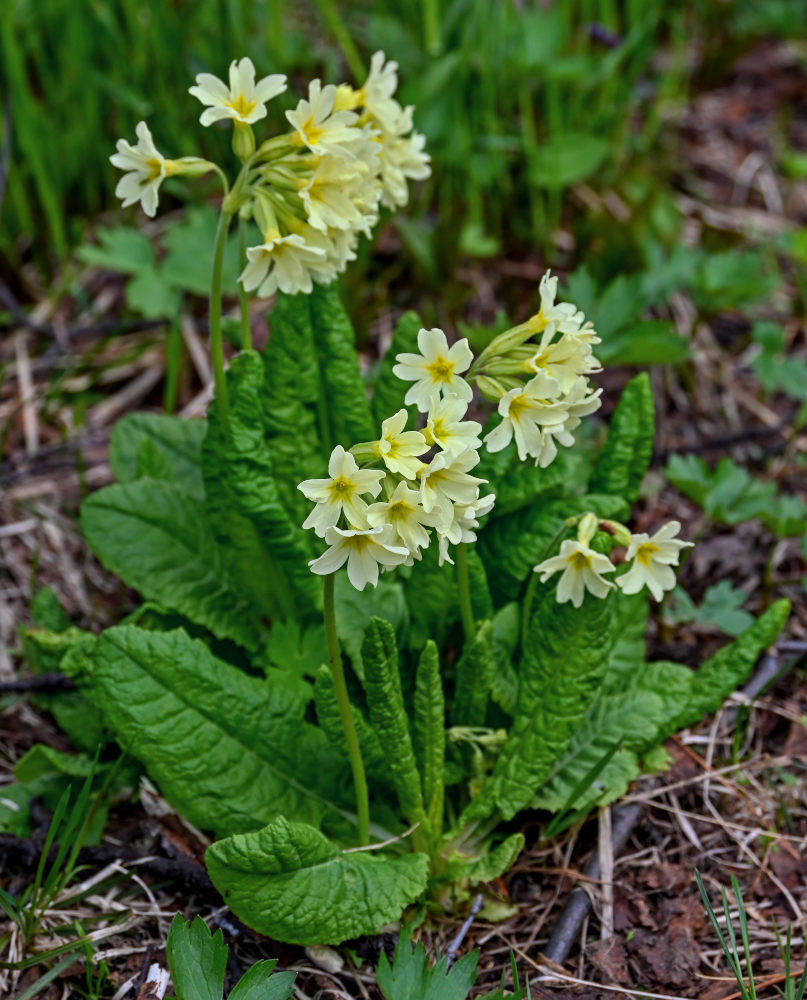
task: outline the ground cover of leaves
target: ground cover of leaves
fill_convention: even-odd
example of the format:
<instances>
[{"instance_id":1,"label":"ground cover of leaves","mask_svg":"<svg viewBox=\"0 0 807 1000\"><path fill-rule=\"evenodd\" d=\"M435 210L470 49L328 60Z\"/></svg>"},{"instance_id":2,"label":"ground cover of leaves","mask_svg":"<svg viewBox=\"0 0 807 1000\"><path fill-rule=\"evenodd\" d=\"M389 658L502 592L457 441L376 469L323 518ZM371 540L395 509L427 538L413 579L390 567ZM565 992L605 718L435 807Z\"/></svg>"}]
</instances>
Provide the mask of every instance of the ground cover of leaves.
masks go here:
<instances>
[{"instance_id":1,"label":"ground cover of leaves","mask_svg":"<svg viewBox=\"0 0 807 1000\"><path fill-rule=\"evenodd\" d=\"M519 912L502 923L476 918L462 947L481 949L479 985L493 986L514 951L521 975L531 977L534 996L604 997L639 989L653 994L727 1000L736 993L699 900L691 872L697 865L713 895L736 873L745 895L758 978L770 997L782 978L771 922L794 924L795 958L803 955L807 908L807 703L803 648L807 637L804 556L795 541L780 542L766 566L772 538L758 520L730 528L701 523L702 512L665 482L660 472L671 454L694 452L712 461L724 455L806 497L803 467L807 436L790 433L798 402L782 394L764 398L749 363L748 321L731 309L701 320L685 295L673 301L677 329L693 343L694 363L685 370L659 369L652 374L659 417L654 466L635 530L675 517L687 526L687 538L705 529L679 580L696 601L716 581L729 580L749 595L748 609L757 613L768 599L787 596L794 611L774 658L795 667L750 709L739 695L713 719L667 743L673 764L664 775L636 783L627 798L643 808L623 853L609 860L607 816L595 817L548 846L538 839L538 821L526 828L527 849L508 877L491 889ZM26 622L32 586L52 585L78 625L99 630L135 605L135 598L98 566L80 537L75 515L81 496L111 480L105 450L113 420L134 408L160 408L165 363L163 327L139 322L120 332L121 284L90 268L81 275L82 299L46 293L26 317L7 287L0 288L13 322L0 343L0 363L6 365L0 396L3 460L0 485L0 683L16 676L18 623ZM355 949L362 966L336 968L320 955L260 939L234 920L207 883L200 861L204 844L153 792L144 789L140 804L115 808L103 844L86 856L94 871L117 864L128 876L87 896L81 918L111 919L122 906L132 912L125 931L112 934L97 947L117 987L134 997L149 960L159 959L173 913L199 914L223 930L231 948L231 981L259 957L278 957L282 966L298 968L299 997L375 997L373 961L392 938L363 941ZM785 179L777 170L772 128L787 107L791 148L807 151L807 78L786 45L761 44L690 103L678 125L685 156L672 193L687 217L686 240L695 248L707 230L724 232L743 246L763 245L807 220L807 183ZM539 257L525 254L519 260L466 263L454 277L466 321L491 322L498 307L538 280L545 267ZM70 749L53 721L25 696L5 692L0 703L0 781L9 781L14 763L36 741ZM178 386L181 413L203 414L210 392L203 323L188 312L181 327L191 360ZM650 656L695 663L718 647L718 633L707 625L654 623ZM550 968L541 955L570 891L577 884L590 894L594 905L563 968ZM787 280L767 308L768 318L784 324L793 357L807 357L804 333L792 317L795 290ZM0 837L0 880L12 894L36 856L13 838ZM385 340L401 307L418 307L418 288L410 287L381 311L370 332L370 353ZM593 212L622 211L616 196L581 188L571 194ZM424 934L427 946L446 950L462 918L440 920ZM613 882L587 880L580 874L588 858L599 851L606 868L613 862ZM611 368L604 375L605 398L613 399L631 372ZM70 394L93 389L78 432ZM66 979L53 984L47 997L70 997ZM381 252L395 252L395 233L381 237ZM258 346L264 325L256 309L253 328Z\"/></svg>"}]
</instances>

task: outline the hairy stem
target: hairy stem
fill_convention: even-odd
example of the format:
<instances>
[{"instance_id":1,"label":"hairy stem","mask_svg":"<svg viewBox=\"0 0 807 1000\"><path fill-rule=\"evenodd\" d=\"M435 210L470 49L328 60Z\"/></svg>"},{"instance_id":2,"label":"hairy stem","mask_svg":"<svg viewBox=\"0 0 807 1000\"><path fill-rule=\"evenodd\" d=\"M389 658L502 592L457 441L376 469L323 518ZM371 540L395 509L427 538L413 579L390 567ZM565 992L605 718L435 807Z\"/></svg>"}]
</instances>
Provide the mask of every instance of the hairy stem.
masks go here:
<instances>
[{"instance_id":1,"label":"hairy stem","mask_svg":"<svg viewBox=\"0 0 807 1000\"><path fill-rule=\"evenodd\" d=\"M251 332L248 295L240 279L238 284L241 324L241 348L245 351L251 349ZM243 218L239 218L239 241L240 273L244 270L247 261L246 254L246 223Z\"/></svg>"},{"instance_id":2,"label":"hairy stem","mask_svg":"<svg viewBox=\"0 0 807 1000\"><path fill-rule=\"evenodd\" d=\"M461 616L466 643L471 643L476 633L475 623L471 600L467 552L465 543L460 543L456 548L456 575L459 594L459 600Z\"/></svg>"},{"instance_id":3,"label":"hairy stem","mask_svg":"<svg viewBox=\"0 0 807 1000\"><path fill-rule=\"evenodd\" d=\"M220 421L224 428L227 424L229 405L224 368L224 360L221 325L221 301L223 260L231 214L222 209L219 219L216 236L211 282L209 312L210 348L214 379L216 400Z\"/></svg>"},{"instance_id":4,"label":"hairy stem","mask_svg":"<svg viewBox=\"0 0 807 1000\"><path fill-rule=\"evenodd\" d=\"M351 768L354 782L359 842L361 846L369 845L369 802L366 778L357 735L350 707L343 666L336 629L334 593L335 574L327 574L323 581L323 612L331 670Z\"/></svg>"}]
</instances>

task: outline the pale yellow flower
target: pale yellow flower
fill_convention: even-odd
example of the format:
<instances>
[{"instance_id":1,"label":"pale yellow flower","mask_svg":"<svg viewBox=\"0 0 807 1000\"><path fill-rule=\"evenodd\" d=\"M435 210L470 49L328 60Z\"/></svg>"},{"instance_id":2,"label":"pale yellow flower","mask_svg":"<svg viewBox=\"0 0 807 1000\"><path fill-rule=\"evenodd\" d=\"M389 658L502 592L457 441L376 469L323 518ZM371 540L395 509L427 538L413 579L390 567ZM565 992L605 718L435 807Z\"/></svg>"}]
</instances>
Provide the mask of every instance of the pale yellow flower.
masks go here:
<instances>
[{"instance_id":1,"label":"pale yellow flower","mask_svg":"<svg viewBox=\"0 0 807 1000\"><path fill-rule=\"evenodd\" d=\"M481 445L481 440L478 436L482 429L481 425L477 421L463 420L468 408L467 402L453 393L448 393L441 399L438 393L433 393L430 399L426 426L424 432L426 442L430 445L435 444L450 455L454 457L469 449L478 449Z\"/></svg>"},{"instance_id":2,"label":"pale yellow flower","mask_svg":"<svg viewBox=\"0 0 807 1000\"><path fill-rule=\"evenodd\" d=\"M404 480L398 484L388 501L374 503L368 508L366 516L368 524L372 527L388 524L395 530L399 544L404 545L411 554L419 558L419 549L427 547L429 542L428 527L433 527L435 523L435 515L424 510L420 502L418 492L411 490Z\"/></svg>"},{"instance_id":3,"label":"pale yellow flower","mask_svg":"<svg viewBox=\"0 0 807 1000\"><path fill-rule=\"evenodd\" d=\"M325 575L336 572L347 562L348 579L355 588L362 591L368 582L375 586L378 582L380 564L386 567L400 565L408 559L410 554L408 549L396 544L396 535L390 524L367 529L343 529L333 526L327 528L324 534L325 540L330 547L322 556L309 562L310 569L316 574Z\"/></svg>"},{"instance_id":4,"label":"pale yellow flower","mask_svg":"<svg viewBox=\"0 0 807 1000\"><path fill-rule=\"evenodd\" d=\"M295 130L297 141L320 156L336 155L349 159L355 158L355 147L364 141L363 129L357 127L358 117L353 111L334 111L336 88L333 84L322 87L320 80L316 79L310 82L308 99L301 99L295 110L286 112L286 117Z\"/></svg>"},{"instance_id":5,"label":"pale yellow flower","mask_svg":"<svg viewBox=\"0 0 807 1000\"><path fill-rule=\"evenodd\" d=\"M136 127L137 145L133 146L121 138L116 144L117 152L110 157L110 163L126 172L117 185L115 191L116 196L122 199L124 208L140 200L144 212L151 217L155 215L158 204L158 190L164 178L178 172L177 161L168 160L157 150L150 132L145 122L141 120Z\"/></svg>"},{"instance_id":6,"label":"pale yellow flower","mask_svg":"<svg viewBox=\"0 0 807 1000\"><path fill-rule=\"evenodd\" d=\"M414 479L422 464L419 457L428 451L429 447L424 436L420 431L404 431L408 416L406 409L402 408L397 413L383 421L380 439L374 443L375 454L381 458L387 468L394 473L398 473L409 479Z\"/></svg>"},{"instance_id":7,"label":"pale yellow flower","mask_svg":"<svg viewBox=\"0 0 807 1000\"><path fill-rule=\"evenodd\" d=\"M632 534L626 557L627 561L634 560L631 568L615 582L627 594L634 594L640 591L646 585L656 601L660 601L664 592L673 589L676 581L674 572L671 567L678 565L681 550L694 544L674 538L681 528L680 521L671 521L664 525L653 535L649 537L646 533Z\"/></svg>"},{"instance_id":8,"label":"pale yellow flower","mask_svg":"<svg viewBox=\"0 0 807 1000\"><path fill-rule=\"evenodd\" d=\"M286 76L282 74L272 74L255 83L255 68L250 58L246 57L238 61L232 60L229 70L229 87L217 77L208 73L201 73L196 76L196 85L190 88L189 92L207 106L200 118L201 125L207 126L219 120L229 119L242 124L252 124L267 116L266 103L273 98L286 90Z\"/></svg>"},{"instance_id":9,"label":"pale yellow flower","mask_svg":"<svg viewBox=\"0 0 807 1000\"><path fill-rule=\"evenodd\" d=\"M589 546L578 540L567 539L562 542L559 554L545 560L534 567L534 571L541 574L541 582L546 582L554 573L562 571L562 575L558 583L556 594L558 603L572 602L575 607L580 607L587 590L600 599L605 597L614 584L604 579L603 574L612 572L616 569L607 556L592 550Z\"/></svg>"},{"instance_id":10,"label":"pale yellow flower","mask_svg":"<svg viewBox=\"0 0 807 1000\"><path fill-rule=\"evenodd\" d=\"M359 469L354 457L339 444L334 449L329 460L328 468L329 478L308 480L299 484L298 488L308 500L315 501L316 505L303 524L303 528L313 528L320 537L324 536L328 528L336 525L343 513L349 525L359 527L363 526L368 505L362 496L369 495L374 499L379 494L384 473L380 471Z\"/></svg>"},{"instance_id":11,"label":"pale yellow flower","mask_svg":"<svg viewBox=\"0 0 807 1000\"><path fill-rule=\"evenodd\" d=\"M421 412L426 412L434 390L443 393L453 393L466 402L470 402L474 393L471 387L460 375L469 368L474 358L466 338L461 339L449 348L445 334L441 329L434 328L430 330L420 329L417 340L420 354L402 353L396 356L397 364L393 366L393 372L399 379L416 383L407 391L404 402L408 405L414 403Z\"/></svg>"}]
</instances>

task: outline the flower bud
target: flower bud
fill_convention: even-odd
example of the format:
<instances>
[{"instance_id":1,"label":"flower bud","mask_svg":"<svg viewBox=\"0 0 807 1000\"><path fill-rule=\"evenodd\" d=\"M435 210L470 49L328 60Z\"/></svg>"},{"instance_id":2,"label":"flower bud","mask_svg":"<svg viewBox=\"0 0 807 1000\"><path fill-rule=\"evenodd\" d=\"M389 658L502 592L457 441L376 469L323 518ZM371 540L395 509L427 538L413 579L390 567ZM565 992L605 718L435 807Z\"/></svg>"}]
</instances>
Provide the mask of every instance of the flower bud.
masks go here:
<instances>
[{"instance_id":1,"label":"flower bud","mask_svg":"<svg viewBox=\"0 0 807 1000\"><path fill-rule=\"evenodd\" d=\"M166 175L174 174L192 177L200 176L214 169L214 165L208 161L201 158L188 156L172 161L166 161ZM169 169L168 164L171 163L173 169Z\"/></svg>"},{"instance_id":2,"label":"flower bud","mask_svg":"<svg viewBox=\"0 0 807 1000\"><path fill-rule=\"evenodd\" d=\"M527 324L520 324L495 337L480 354L474 366L477 369L487 366L487 362L492 358L506 354L525 343L533 333Z\"/></svg>"},{"instance_id":3,"label":"flower bud","mask_svg":"<svg viewBox=\"0 0 807 1000\"><path fill-rule=\"evenodd\" d=\"M242 162L246 162L253 154L255 150L255 142L253 130L250 125L235 120L234 124L233 141L233 149L236 155Z\"/></svg>"},{"instance_id":4,"label":"flower bud","mask_svg":"<svg viewBox=\"0 0 807 1000\"><path fill-rule=\"evenodd\" d=\"M577 534L580 543L587 546L598 529L599 525L599 519L596 514L589 511L582 516L578 524Z\"/></svg>"}]
</instances>

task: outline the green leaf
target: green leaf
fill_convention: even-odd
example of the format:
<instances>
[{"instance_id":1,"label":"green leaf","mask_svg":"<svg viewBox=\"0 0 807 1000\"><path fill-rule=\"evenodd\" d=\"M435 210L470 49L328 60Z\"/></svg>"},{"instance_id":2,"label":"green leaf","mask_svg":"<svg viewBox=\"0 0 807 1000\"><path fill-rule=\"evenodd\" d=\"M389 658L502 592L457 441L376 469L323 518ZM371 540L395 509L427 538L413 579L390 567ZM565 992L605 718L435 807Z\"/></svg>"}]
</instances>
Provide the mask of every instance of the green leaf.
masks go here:
<instances>
[{"instance_id":1,"label":"green leaf","mask_svg":"<svg viewBox=\"0 0 807 1000\"><path fill-rule=\"evenodd\" d=\"M208 205L189 207L185 219L168 227L164 238L166 253L162 262L161 273L165 281L176 288L206 298L209 294L218 214ZM240 270L237 237L231 234L228 239L225 251L222 279L224 294L235 295L237 291L237 276Z\"/></svg>"},{"instance_id":2,"label":"green leaf","mask_svg":"<svg viewBox=\"0 0 807 1000\"><path fill-rule=\"evenodd\" d=\"M335 610L338 634L342 647L350 658L353 669L361 680L364 676L362 649L366 628L373 617L381 618L391 623L395 629L397 642L401 647L405 643L409 625L409 610L401 583L382 577L376 589L359 592L350 583L345 574L341 573L335 579Z\"/></svg>"},{"instance_id":3,"label":"green leaf","mask_svg":"<svg viewBox=\"0 0 807 1000\"><path fill-rule=\"evenodd\" d=\"M533 463L521 461L518 456L515 443L511 442L507 447L495 453L483 449L480 462L474 472L475 476L488 480L495 487L496 503L491 514L491 519L499 518L527 507L533 507L542 497L559 492L569 482L574 455L567 449L560 450L555 460L545 468L541 468ZM485 427L486 431L492 428L494 421L498 422L494 416Z\"/></svg>"},{"instance_id":4,"label":"green leaf","mask_svg":"<svg viewBox=\"0 0 807 1000\"><path fill-rule=\"evenodd\" d=\"M553 134L537 148L528 165L530 181L537 186L552 189L561 189L591 176L601 165L608 155L610 150L609 143L604 139L586 132L567 132Z\"/></svg>"},{"instance_id":5,"label":"green leaf","mask_svg":"<svg viewBox=\"0 0 807 1000\"><path fill-rule=\"evenodd\" d=\"M213 935L201 917L196 916L192 924L186 922L178 912L173 919L166 944L166 956L178 1000L222 1000L228 951L220 928Z\"/></svg>"},{"instance_id":6,"label":"green leaf","mask_svg":"<svg viewBox=\"0 0 807 1000\"><path fill-rule=\"evenodd\" d=\"M604 365L632 365L677 364L687 359L691 353L689 342L674 331L670 321L656 319L636 322L605 340L597 348L597 356Z\"/></svg>"},{"instance_id":7,"label":"green leaf","mask_svg":"<svg viewBox=\"0 0 807 1000\"><path fill-rule=\"evenodd\" d=\"M227 1000L290 1000L294 992L294 984L296 973L292 971L272 973L277 961L273 959L258 962L247 970L230 993Z\"/></svg>"},{"instance_id":8,"label":"green leaf","mask_svg":"<svg viewBox=\"0 0 807 1000\"><path fill-rule=\"evenodd\" d=\"M316 285L311 295L299 297L308 305L319 370L321 400L327 409L330 434L327 443L329 451L336 443L348 448L359 442L372 440L377 436L361 376L353 327L340 301L336 283L326 286Z\"/></svg>"},{"instance_id":9,"label":"green leaf","mask_svg":"<svg viewBox=\"0 0 807 1000\"><path fill-rule=\"evenodd\" d=\"M518 679L512 662L520 638L521 620L521 605L516 602L510 602L499 609L493 617L492 651L495 663L495 668L491 689L491 697L509 716L514 714L518 693Z\"/></svg>"},{"instance_id":10,"label":"green leaf","mask_svg":"<svg viewBox=\"0 0 807 1000\"><path fill-rule=\"evenodd\" d=\"M348 759L344 730L330 667L321 666L316 674L314 692L317 723L326 736L332 749L347 763ZM388 776L386 759L377 734L358 707L351 703L351 710L365 769L369 778L374 778L381 786L385 785Z\"/></svg>"},{"instance_id":11,"label":"green leaf","mask_svg":"<svg viewBox=\"0 0 807 1000\"><path fill-rule=\"evenodd\" d=\"M258 644L259 626L256 613L245 601L226 572L222 552L211 533L201 504L171 484L147 478L103 488L86 499L81 507L81 523L85 538L102 563L145 597L177 611L191 620L207 627L220 638L229 638L253 650Z\"/></svg>"},{"instance_id":12,"label":"green leaf","mask_svg":"<svg viewBox=\"0 0 807 1000\"><path fill-rule=\"evenodd\" d=\"M154 256L150 239L143 233L128 225L97 229L98 245L86 244L77 249L76 254L85 263L109 270L129 274L136 274L144 270L151 270L154 265Z\"/></svg>"},{"instance_id":13,"label":"green leaf","mask_svg":"<svg viewBox=\"0 0 807 1000\"><path fill-rule=\"evenodd\" d=\"M72 627L70 619L62 608L54 591L50 588L44 588L37 593L32 603L31 614L36 628L20 629L20 638L26 660L36 674L60 671L63 657L72 647L85 641L92 641L91 634ZM60 728L77 748L91 754L107 741L99 713L77 691L56 691L52 692L39 692L34 695L35 703L42 706L54 716Z\"/></svg>"},{"instance_id":14,"label":"green leaf","mask_svg":"<svg viewBox=\"0 0 807 1000\"><path fill-rule=\"evenodd\" d=\"M396 326L391 343L380 365L374 388L371 403L372 416L379 427L381 423L404 407L404 400L409 384L395 376L391 370L396 363L396 356L401 353L418 353L417 335L422 326L421 318L415 313L410 311L401 316ZM413 404L408 408L409 418L406 428L413 429L417 410Z\"/></svg>"},{"instance_id":15,"label":"green leaf","mask_svg":"<svg viewBox=\"0 0 807 1000\"><path fill-rule=\"evenodd\" d=\"M307 565L312 554L310 537L301 524L283 505L274 475L274 458L265 434L264 368L260 357L255 351L246 351L234 358L228 372L229 414L226 428L222 428L218 413L213 409L208 420L209 431L203 447L204 475L208 499L207 510L218 539L228 549L232 574L265 614L273 618L303 618L314 616L320 595L320 584Z\"/></svg>"},{"instance_id":16,"label":"green leaf","mask_svg":"<svg viewBox=\"0 0 807 1000\"><path fill-rule=\"evenodd\" d=\"M444 788L443 783L443 770L445 758L445 707L438 652L435 642L428 640L421 654L416 675L412 740L417 769L422 777L422 790L425 809L433 836L439 836L443 815Z\"/></svg>"},{"instance_id":17,"label":"green leaf","mask_svg":"<svg viewBox=\"0 0 807 1000\"><path fill-rule=\"evenodd\" d=\"M45 744L38 743L33 746L19 759L14 767L14 774L18 782L27 783L55 772L73 777L85 777L94 772L95 765L91 757L83 754L77 755L63 752Z\"/></svg>"},{"instance_id":18,"label":"green leaf","mask_svg":"<svg viewBox=\"0 0 807 1000\"><path fill-rule=\"evenodd\" d=\"M222 835L256 828L282 814L316 824L334 810L343 814L342 803L351 799L346 787L347 771L332 753L323 733L303 720L308 693L293 676L277 672L270 683L250 676L214 656L202 642L190 639L182 629L158 634L127 625L105 630L90 649L73 650L65 661L65 669L99 708L122 746L142 762L165 796L191 823Z\"/></svg>"},{"instance_id":19,"label":"green leaf","mask_svg":"<svg viewBox=\"0 0 807 1000\"><path fill-rule=\"evenodd\" d=\"M654 409L651 386L647 373L640 373L627 384L611 419L607 442L597 458L590 484L592 491L615 495L623 498L631 504L638 498L639 488L650 462L655 428Z\"/></svg>"},{"instance_id":20,"label":"green leaf","mask_svg":"<svg viewBox=\"0 0 807 1000\"><path fill-rule=\"evenodd\" d=\"M251 928L274 939L302 945L337 944L360 935L378 932L384 924L399 919L403 908L417 899L427 886L428 857L422 853L392 857L373 851L343 852L313 827L279 818L258 831L236 835L214 843L206 852L206 864L212 881L234 913Z\"/></svg>"},{"instance_id":21,"label":"green leaf","mask_svg":"<svg viewBox=\"0 0 807 1000\"><path fill-rule=\"evenodd\" d=\"M729 580L721 580L719 583L707 589L700 606L695 611L692 620L705 624L715 625L728 635L738 636L754 622L753 615L741 609L748 597L743 590L733 587Z\"/></svg>"},{"instance_id":22,"label":"green leaf","mask_svg":"<svg viewBox=\"0 0 807 1000\"><path fill-rule=\"evenodd\" d=\"M324 625L313 625L303 628L299 622L290 621L286 622L277 621L272 625L265 644L265 658L278 668L289 671L301 678L315 678L321 666L329 661Z\"/></svg>"},{"instance_id":23,"label":"green leaf","mask_svg":"<svg viewBox=\"0 0 807 1000\"><path fill-rule=\"evenodd\" d=\"M406 602L412 616L411 647L419 650L430 637L441 647L452 624L459 620L459 605L455 574L451 572L449 567L439 565L437 545L432 545L423 552L423 557L415 562L405 586Z\"/></svg>"},{"instance_id":24,"label":"green leaf","mask_svg":"<svg viewBox=\"0 0 807 1000\"><path fill-rule=\"evenodd\" d=\"M492 850L473 860L464 871L463 875L473 884L493 881L505 874L515 863L524 848L525 840L523 833L516 833L509 836Z\"/></svg>"},{"instance_id":25,"label":"green leaf","mask_svg":"<svg viewBox=\"0 0 807 1000\"><path fill-rule=\"evenodd\" d=\"M395 788L403 812L409 823L423 822L425 815L420 776L417 769L401 687L395 631L390 623L378 617L373 617L367 627L362 648L362 658L364 666L364 685L371 722L377 736L388 765L390 779Z\"/></svg>"},{"instance_id":26,"label":"green leaf","mask_svg":"<svg viewBox=\"0 0 807 1000\"><path fill-rule=\"evenodd\" d=\"M480 532L477 548L485 566L497 602L515 600L520 596L523 585L535 565L551 554L547 549L566 518L590 510L602 517L624 517L627 513L627 504L618 496L588 495L549 500L533 508L527 508L501 518L490 520ZM412 573L411 582L416 578L417 565Z\"/></svg>"},{"instance_id":27,"label":"green leaf","mask_svg":"<svg viewBox=\"0 0 807 1000\"><path fill-rule=\"evenodd\" d=\"M496 664L492 649L493 624L488 620L480 623L476 634L472 640L466 644L456 666L456 678L454 698L451 713L452 726L481 727L485 725L487 710L491 689L496 671Z\"/></svg>"},{"instance_id":28,"label":"green leaf","mask_svg":"<svg viewBox=\"0 0 807 1000\"><path fill-rule=\"evenodd\" d=\"M790 603L786 600L779 600L773 604L746 630L733 642L725 646L703 664L695 675L691 698L676 720L674 728L678 729L698 721L703 715L716 711L728 694L737 689L750 673L760 654L773 643L783 627L790 613Z\"/></svg>"},{"instance_id":29,"label":"green leaf","mask_svg":"<svg viewBox=\"0 0 807 1000\"><path fill-rule=\"evenodd\" d=\"M712 472L704 460L694 455L672 455L665 471L670 481L683 493L700 505L714 520L731 525L756 518L761 518L775 523L778 509L775 484L752 478L745 469L737 465L729 458L723 458Z\"/></svg>"},{"instance_id":30,"label":"green leaf","mask_svg":"<svg viewBox=\"0 0 807 1000\"><path fill-rule=\"evenodd\" d=\"M182 295L165 279L164 270L153 267L143 269L127 282L125 290L126 305L133 311L148 319L174 318L179 316Z\"/></svg>"},{"instance_id":31,"label":"green leaf","mask_svg":"<svg viewBox=\"0 0 807 1000\"><path fill-rule=\"evenodd\" d=\"M263 354L265 374L263 412L266 432L275 464L276 479L287 510L295 513L301 523L310 511L311 504L296 487L302 480L323 477L329 453L326 442L322 441L318 417L327 418L327 411L318 406L320 390L319 368L309 308L304 295L289 296L280 294L270 316L271 336Z\"/></svg>"},{"instance_id":32,"label":"green leaf","mask_svg":"<svg viewBox=\"0 0 807 1000\"><path fill-rule=\"evenodd\" d=\"M479 952L473 951L460 958L449 970L447 957L442 957L433 967L429 968L426 952L421 941L415 947L411 943L411 930L405 927L399 936L391 968L383 949L380 956L377 972L378 986L386 1000L465 1000L475 982Z\"/></svg>"},{"instance_id":33,"label":"green leaf","mask_svg":"<svg viewBox=\"0 0 807 1000\"><path fill-rule=\"evenodd\" d=\"M487 817L495 808L508 820L525 807L565 754L578 727L596 696L607 669L609 655L616 638L616 618L609 598L602 600L587 596L578 610L569 603L557 604L553 586L545 586L537 591L519 675L520 683L518 704L513 724L491 774L476 799L472 801L464 819Z\"/></svg>"},{"instance_id":34,"label":"green leaf","mask_svg":"<svg viewBox=\"0 0 807 1000\"><path fill-rule=\"evenodd\" d=\"M195 419L186 420L170 416L145 413L132 413L124 416L115 423L110 440L109 461L117 480L123 484L141 478L141 456L144 442L149 442L164 458L171 475L171 481L195 499L204 500L204 485L201 471L202 445L207 428L206 421Z\"/></svg>"}]
</instances>

